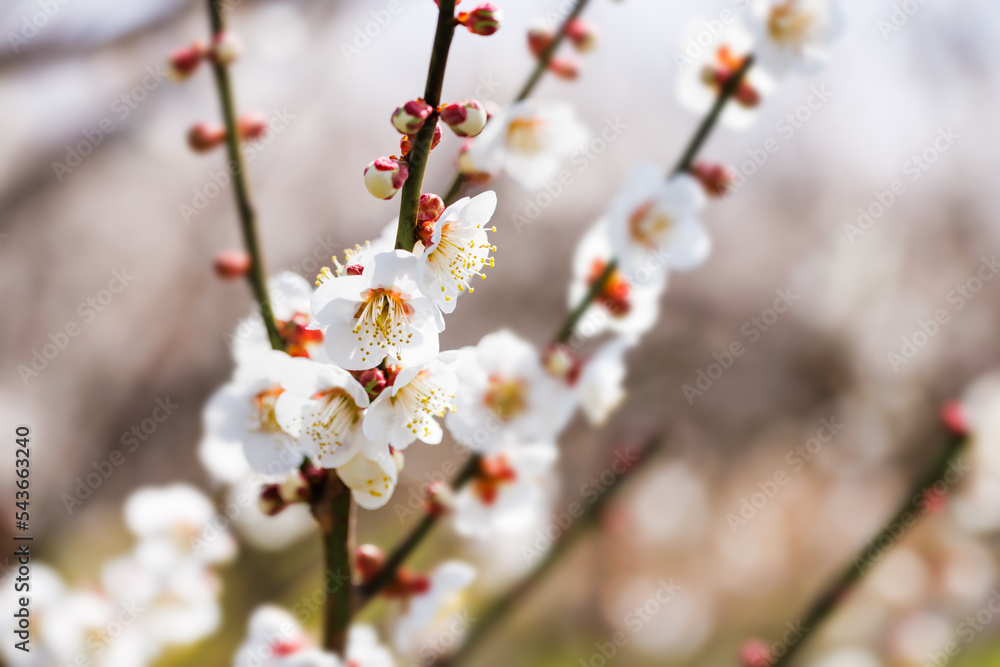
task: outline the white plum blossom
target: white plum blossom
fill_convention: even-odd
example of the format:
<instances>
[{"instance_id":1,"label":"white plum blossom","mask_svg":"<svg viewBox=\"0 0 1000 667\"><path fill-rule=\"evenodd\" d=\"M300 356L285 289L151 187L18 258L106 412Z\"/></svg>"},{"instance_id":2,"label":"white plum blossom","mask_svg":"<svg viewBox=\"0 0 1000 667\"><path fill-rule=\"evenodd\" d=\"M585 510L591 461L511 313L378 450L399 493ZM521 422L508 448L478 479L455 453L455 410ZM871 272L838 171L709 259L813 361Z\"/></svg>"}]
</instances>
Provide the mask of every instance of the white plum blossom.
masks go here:
<instances>
[{"instance_id":1,"label":"white plum blossom","mask_svg":"<svg viewBox=\"0 0 1000 667\"><path fill-rule=\"evenodd\" d=\"M555 176L563 159L582 148L589 137L586 128L579 122L571 105L524 100L503 108L491 118L482 132L463 154L461 167L463 172L495 175L502 170L525 188L536 189Z\"/></svg>"},{"instance_id":2,"label":"white plum blossom","mask_svg":"<svg viewBox=\"0 0 1000 667\"><path fill-rule=\"evenodd\" d=\"M443 318L437 307L419 290L416 280L418 258L411 253L401 250L376 254L360 275L349 275L325 279L315 293L312 303L313 314L324 327L327 352L332 362L348 370L363 370L377 367L387 356L397 363L412 365L426 363L439 353L438 334L445 329Z\"/></svg>"},{"instance_id":3,"label":"white plum blossom","mask_svg":"<svg viewBox=\"0 0 1000 667\"><path fill-rule=\"evenodd\" d=\"M470 565L461 561L452 560L440 564L427 576L428 584L423 592L413 594L407 598L395 624L393 639L394 646L401 654L413 654L418 647L420 635L444 617L449 617L464 589L470 585L476 576L476 570Z\"/></svg>"},{"instance_id":4,"label":"white plum blossom","mask_svg":"<svg viewBox=\"0 0 1000 667\"><path fill-rule=\"evenodd\" d=\"M830 58L832 44L843 30L844 21L840 0L753 0L749 13L751 30L757 39L756 56L761 66L776 76L785 75L789 70L804 73L815 71L824 65Z\"/></svg>"},{"instance_id":5,"label":"white plum blossom","mask_svg":"<svg viewBox=\"0 0 1000 667\"><path fill-rule=\"evenodd\" d=\"M285 345L285 351L292 357L306 357L322 361L328 361L323 346L323 336L310 313L310 305L314 290L307 280L295 273L285 271L269 279L267 287L269 300L276 323ZM259 312L255 312L239 323L233 334L226 337L237 364L249 356L254 356L271 348L263 320Z\"/></svg>"},{"instance_id":6,"label":"white plum blossom","mask_svg":"<svg viewBox=\"0 0 1000 667\"><path fill-rule=\"evenodd\" d=\"M421 290L443 313L450 313L454 311L460 293L474 290L467 282L474 276L486 277L480 272L485 265L493 266L493 261L488 254L496 248L489 243L486 226L495 211L497 200L494 191L487 191L473 198L463 198L448 207L434 224L434 229L429 243L419 258L417 280Z\"/></svg>"},{"instance_id":7,"label":"white plum blossom","mask_svg":"<svg viewBox=\"0 0 1000 667\"><path fill-rule=\"evenodd\" d=\"M659 314L659 301L667 282L667 272L637 272L633 280L629 280L620 268L614 268L606 281L604 287L581 318L576 328L578 333L590 337L609 331L635 340L645 333L655 324ZM573 262L573 276L568 293L569 308L575 308L584 298L612 260L613 252L606 222L602 219L584 235L577 247Z\"/></svg>"},{"instance_id":8,"label":"white plum blossom","mask_svg":"<svg viewBox=\"0 0 1000 667\"><path fill-rule=\"evenodd\" d=\"M225 562L233 558L236 552L236 542L229 533L212 526L217 513L208 498L194 487L179 483L163 487L146 487L131 494L125 503L124 513L127 526L141 541L157 543L163 551L170 551L180 556L194 556L202 563L216 563ZM212 534L213 540L201 540L206 534Z\"/></svg>"},{"instance_id":9,"label":"white plum blossom","mask_svg":"<svg viewBox=\"0 0 1000 667\"><path fill-rule=\"evenodd\" d=\"M553 441L540 442L520 443L504 447L497 453L482 459L478 473L455 497L453 524L456 531L463 536L486 539L498 532L514 532L530 524L534 517L548 507L544 483L558 455L558 449Z\"/></svg>"},{"instance_id":10,"label":"white plum blossom","mask_svg":"<svg viewBox=\"0 0 1000 667\"><path fill-rule=\"evenodd\" d=\"M747 28L735 23L726 27L715 43L701 51L699 56L686 63L678 79L678 98L681 106L696 114L702 115L708 112L715 103L724 84L743 64L744 60L753 50L753 39ZM721 112L720 122L733 129L739 130L746 129L754 122L762 99L773 91L776 84L774 78L759 66L751 66L729 102ZM692 31L704 31L704 23L692 24Z\"/></svg>"},{"instance_id":11,"label":"white plum blossom","mask_svg":"<svg viewBox=\"0 0 1000 667\"><path fill-rule=\"evenodd\" d=\"M630 172L622 189L611 205L606 217L612 246L620 269L635 282L644 282L642 277L669 269L688 270L697 267L707 258L711 249L711 240L706 230L696 217L707 201L704 190L697 180L686 174L679 174L667 179L660 169L649 163L641 163Z\"/></svg>"},{"instance_id":12,"label":"white plum blossom","mask_svg":"<svg viewBox=\"0 0 1000 667\"><path fill-rule=\"evenodd\" d=\"M542 365L539 353L532 345L505 329L485 336L474 348L466 348L457 369L459 387L454 403L456 410L445 417L445 425L457 441L480 452L490 453L505 444L519 441L550 440L566 425L572 415L575 404L573 394L562 381L552 376Z\"/></svg>"},{"instance_id":13,"label":"white plum blossom","mask_svg":"<svg viewBox=\"0 0 1000 667\"><path fill-rule=\"evenodd\" d=\"M336 468L344 464L360 452L373 460L390 455L385 441L378 442L368 439L363 432L364 411L369 407L370 400L365 388L351 374L336 366L300 359L293 361L285 378L285 390L277 399L274 406L275 419L284 432L295 438L297 447L317 465L324 468Z\"/></svg>"},{"instance_id":14,"label":"white plum blossom","mask_svg":"<svg viewBox=\"0 0 1000 667\"><path fill-rule=\"evenodd\" d=\"M240 449L253 470L265 475L282 475L298 467L303 457L293 438L282 429L275 416L275 404L284 391L283 382L289 375L297 362L310 363L303 359L293 359L283 352L266 350L241 358L231 381L216 391L205 406L203 413L204 434L199 447L199 456L206 467L227 483L234 483L246 475L246 468L237 462L237 453ZM231 466L231 474L225 475L226 465Z\"/></svg>"},{"instance_id":15,"label":"white plum blossom","mask_svg":"<svg viewBox=\"0 0 1000 667\"><path fill-rule=\"evenodd\" d=\"M620 337L604 343L595 355L584 363L577 385L581 409L590 423L595 426L603 425L613 411L619 407L626 397L624 386L627 369L623 358L635 341Z\"/></svg>"},{"instance_id":16,"label":"white plum blossom","mask_svg":"<svg viewBox=\"0 0 1000 667\"><path fill-rule=\"evenodd\" d=\"M402 450L418 439L426 444L439 444L444 432L434 417L443 418L447 412L453 410L453 401L458 385L456 367L460 362L460 352L450 351L440 354L436 359L424 366L407 366L399 370L392 381L372 403L364 417L364 431L367 437L377 442L386 442L394 448Z\"/></svg>"},{"instance_id":17,"label":"white plum blossom","mask_svg":"<svg viewBox=\"0 0 1000 667\"><path fill-rule=\"evenodd\" d=\"M349 628L345 653L346 663L334 653L323 651L313 646L296 619L282 608L266 605L256 609L249 620L247 636L238 649L234 661L234 667L394 667L395 663L390 652L379 643L374 629L366 625L353 625Z\"/></svg>"},{"instance_id":18,"label":"white plum blossom","mask_svg":"<svg viewBox=\"0 0 1000 667\"><path fill-rule=\"evenodd\" d=\"M384 506L391 497L397 483L399 469L396 462L396 458L390 455L381 456L376 460L372 460L360 452L349 461L337 468L337 474L346 486L351 489L353 498L362 508L372 510Z\"/></svg>"}]
</instances>

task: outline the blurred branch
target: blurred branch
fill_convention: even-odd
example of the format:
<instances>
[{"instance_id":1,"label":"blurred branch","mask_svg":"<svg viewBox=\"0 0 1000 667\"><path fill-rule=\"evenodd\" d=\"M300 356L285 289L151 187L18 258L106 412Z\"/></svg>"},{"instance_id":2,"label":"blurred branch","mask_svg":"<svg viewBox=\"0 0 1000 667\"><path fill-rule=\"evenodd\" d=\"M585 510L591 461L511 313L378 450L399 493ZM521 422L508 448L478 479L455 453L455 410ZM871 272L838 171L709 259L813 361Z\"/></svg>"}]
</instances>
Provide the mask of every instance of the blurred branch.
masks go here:
<instances>
[{"instance_id":1,"label":"blurred branch","mask_svg":"<svg viewBox=\"0 0 1000 667\"><path fill-rule=\"evenodd\" d=\"M604 493L585 509L580 517L554 544L535 569L517 585L494 602L471 629L462 645L454 655L438 661L437 667L454 667L467 661L488 634L503 620L504 616L520 602L527 598L552 569L598 521L609 501L614 498L627 481L659 451L664 441L664 436L658 436L648 443L632 466L624 473L617 476Z\"/></svg>"},{"instance_id":2,"label":"blurred branch","mask_svg":"<svg viewBox=\"0 0 1000 667\"><path fill-rule=\"evenodd\" d=\"M456 24L454 12L455 0L440 0L438 22L429 67L423 100L434 109L414 138L411 151L408 156L408 164L409 174L402 188L397 233L396 248L412 251L416 241L416 228L418 209L424 175L438 121L437 107L441 104L441 94L448 55Z\"/></svg>"},{"instance_id":3,"label":"blurred branch","mask_svg":"<svg viewBox=\"0 0 1000 667\"><path fill-rule=\"evenodd\" d=\"M516 103L524 100L529 97L547 69L555 53L564 40L571 22L579 17L589 0L577 0L569 14L559 27L552 41L538 58L536 66L522 87L514 101ZM450 205L456 201L467 178L461 173L457 173L443 198L446 205Z\"/></svg>"},{"instance_id":4,"label":"blurred branch","mask_svg":"<svg viewBox=\"0 0 1000 667\"><path fill-rule=\"evenodd\" d=\"M266 271L257 233L257 217L250 193L246 172L246 165L240 150L240 138L233 92L227 64L215 61L212 67L222 109L223 119L226 129L226 143L229 169L231 173L244 244L251 259L251 266L247 276L263 320L271 346L276 350L284 350L284 344L275 321L266 285ZM208 0L208 4L213 37L225 32L225 4L220 0Z\"/></svg>"},{"instance_id":5,"label":"blurred branch","mask_svg":"<svg viewBox=\"0 0 1000 667\"><path fill-rule=\"evenodd\" d=\"M926 504L934 501L928 495L936 484L942 481L965 442L964 436L951 434L934 465L912 487L895 515L872 540L866 543L864 550L873 545L881 545L884 539L890 546L899 541L899 530L912 526L927 509ZM803 635L794 643L786 646L786 652L769 663L773 667L787 666L815 629L837 608L863 576L868 568L859 567L859 563L865 563L863 550L843 572L840 577L817 598L800 624Z\"/></svg>"}]
</instances>

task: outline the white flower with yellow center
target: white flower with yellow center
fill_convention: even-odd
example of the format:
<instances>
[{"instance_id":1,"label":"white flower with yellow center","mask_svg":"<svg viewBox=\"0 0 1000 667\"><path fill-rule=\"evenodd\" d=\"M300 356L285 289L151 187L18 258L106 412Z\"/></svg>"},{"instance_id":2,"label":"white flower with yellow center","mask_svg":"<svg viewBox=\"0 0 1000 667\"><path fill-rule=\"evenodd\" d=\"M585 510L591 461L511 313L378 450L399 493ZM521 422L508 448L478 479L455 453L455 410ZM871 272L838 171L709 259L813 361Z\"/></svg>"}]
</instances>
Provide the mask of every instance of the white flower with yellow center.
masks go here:
<instances>
[{"instance_id":1,"label":"white flower with yellow center","mask_svg":"<svg viewBox=\"0 0 1000 667\"><path fill-rule=\"evenodd\" d=\"M296 360L284 383L285 390L278 398L274 407L275 417L281 428L296 440L298 448L318 466L329 469L344 465L360 452L372 459L390 456L386 441L377 442L369 439L363 433L364 411L368 408L370 400L363 386L349 373L332 365L303 360Z\"/></svg>"},{"instance_id":2,"label":"white flower with yellow center","mask_svg":"<svg viewBox=\"0 0 1000 667\"><path fill-rule=\"evenodd\" d=\"M431 363L424 366L410 366L402 368L395 376L392 383L373 401L364 418L364 433L371 439L380 442L387 442L396 449L404 449L417 439L428 444L438 444L442 440L443 430L436 420L454 409L453 402L458 385L455 369L461 353L454 351L443 352Z\"/></svg>"},{"instance_id":3,"label":"white flower with yellow center","mask_svg":"<svg viewBox=\"0 0 1000 667\"><path fill-rule=\"evenodd\" d=\"M436 356L439 350L438 334L444 330L443 315L420 290L416 281L418 258L411 253L401 250L376 254L360 275L347 275L325 279L312 298L312 311L317 321L324 327L326 349L331 361L348 370L363 370L376 367L387 357L401 364L413 365L426 363Z\"/></svg>"},{"instance_id":4,"label":"white flower with yellow center","mask_svg":"<svg viewBox=\"0 0 1000 667\"><path fill-rule=\"evenodd\" d=\"M446 416L445 424L452 436L461 443L478 451L489 453L510 442L553 439L569 420L575 406L573 392L560 380L549 374L542 365L540 356L534 347L508 330L502 330L486 336L473 348L465 348L457 368L459 385L454 402L455 411Z\"/></svg>"},{"instance_id":5,"label":"white flower with yellow center","mask_svg":"<svg viewBox=\"0 0 1000 667\"><path fill-rule=\"evenodd\" d=\"M843 30L844 21L839 0L755 0L750 10L751 22L750 28L758 39L756 53L759 64L774 75L780 76L791 70L802 72L814 71L822 66L829 60L832 43Z\"/></svg>"},{"instance_id":6,"label":"white flower with yellow center","mask_svg":"<svg viewBox=\"0 0 1000 667\"><path fill-rule=\"evenodd\" d=\"M146 487L132 493L125 502L124 511L126 523L131 531L141 540L150 544L156 543L164 554L170 553L179 558L195 557L198 562L215 563L229 561L236 554L236 542L228 532L213 528L212 523L218 514L211 502L201 491L189 485L179 483L161 487Z\"/></svg>"},{"instance_id":7,"label":"white flower with yellow center","mask_svg":"<svg viewBox=\"0 0 1000 667\"><path fill-rule=\"evenodd\" d=\"M218 479L233 484L246 475L246 462L258 473L274 476L282 475L298 467L303 458L293 439L282 429L275 416L275 403L284 390L283 382L297 362L283 352L266 350L241 356L232 380L214 393L203 410L203 437L199 447L199 455L203 463Z\"/></svg>"},{"instance_id":8,"label":"white flower with yellow center","mask_svg":"<svg viewBox=\"0 0 1000 667\"><path fill-rule=\"evenodd\" d=\"M419 259L417 277L421 291L444 313L454 312L459 294L467 291L471 293L474 288L469 286L469 280L474 277L486 278L481 272L484 266L493 266L493 259L488 256L497 249L488 240L486 226L495 211L497 200L494 191L487 191L473 198L464 198L447 208L436 222L430 240Z\"/></svg>"},{"instance_id":9,"label":"white flower with yellow center","mask_svg":"<svg viewBox=\"0 0 1000 667\"><path fill-rule=\"evenodd\" d=\"M631 171L622 190L612 203L607 214L610 239L618 267L629 282L640 283L669 269L686 270L695 268L707 258L711 248L711 240L706 230L696 217L707 201L704 190L697 180L686 174L679 174L667 179L659 168L649 163L641 163Z\"/></svg>"},{"instance_id":10,"label":"white flower with yellow center","mask_svg":"<svg viewBox=\"0 0 1000 667\"><path fill-rule=\"evenodd\" d=\"M555 176L564 158L581 149L589 138L587 130L579 121L571 105L524 100L506 107L492 117L482 132L463 155L463 170L475 173L496 174L502 170L524 187L530 189L537 189Z\"/></svg>"}]
</instances>

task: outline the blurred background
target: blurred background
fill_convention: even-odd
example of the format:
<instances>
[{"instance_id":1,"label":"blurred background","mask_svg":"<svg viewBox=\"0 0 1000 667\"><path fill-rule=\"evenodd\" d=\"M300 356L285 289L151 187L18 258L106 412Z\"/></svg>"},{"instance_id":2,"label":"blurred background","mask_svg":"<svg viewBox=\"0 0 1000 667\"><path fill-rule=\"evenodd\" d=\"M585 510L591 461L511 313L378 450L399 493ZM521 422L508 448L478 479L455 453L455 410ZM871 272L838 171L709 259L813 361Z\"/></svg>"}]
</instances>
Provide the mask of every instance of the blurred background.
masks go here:
<instances>
[{"instance_id":1,"label":"blurred background","mask_svg":"<svg viewBox=\"0 0 1000 667\"><path fill-rule=\"evenodd\" d=\"M1000 361L1000 280L981 280L1000 245L995 149L1000 143L1000 6L989 0L934 0L917 6L898 31L884 31L897 2L845 2L848 23L829 66L812 76L785 78L746 132L716 131L701 157L738 166L770 138L781 146L730 197L712 202L703 216L716 246L709 261L694 272L672 274L658 325L629 356L628 401L600 431L576 421L563 440L551 511L557 515L582 496L581 484L608 467L614 447L668 429L667 449L618 499L600 534L587 539L488 642L477 665L589 665L598 644L627 629L631 639L614 660L626 665L729 665L747 637L779 638L819 591L883 525L940 446L938 407ZM213 255L240 242L232 192L211 187L223 154L194 155L184 141L191 123L220 118L215 91L205 68L181 86L166 81L162 64L171 49L209 36L205 4L178 0L69 0L25 43L9 39L40 6L35 0L11 0L0 11L0 285L6 317L0 333L2 433L23 422L32 425L35 552L74 585L94 580L102 562L131 546L120 509L129 492L143 485L188 481L224 500L196 459L202 405L233 369L225 336L251 308L246 284L220 282L212 271ZM430 2L410 2L363 40L365 26L388 7L385 1L243 0L230 17L246 48L233 73L239 108L287 118L286 126L259 144L249 166L269 271L293 270L311 280L332 255L376 235L398 213L398 201L376 201L363 189L362 170L374 157L398 152L398 135L387 121L396 105L421 94L436 14ZM504 326L542 345L562 321L575 241L607 205L630 167L641 159L672 166L699 121L677 104L678 54L691 21L715 18L733 2L592 1L584 15L602 29L602 40L572 84L547 75L534 97L570 101L595 137L610 123L622 131L568 167L573 180L520 234L511 219L540 200L507 178L497 179L496 269L448 321L441 348L465 346ZM951 665L1000 665L1000 623L988 624L967 643L955 627L996 595L1000 501L985 501L964 483L950 509L927 518L875 563L866 581L808 647L801 664L921 666L951 638L963 648ZM321 571L317 536L292 530L282 551L261 550L248 542L223 574L223 626L212 638L167 656L161 664L228 665L253 606L268 601L291 607L315 590ZM559 8L556 1L502 0L506 22L491 40L456 36L443 98L511 101L534 64L523 37L531 19ZM536 528L501 545L466 545L441 528L414 561L420 567L457 553L485 572L468 602L473 612L528 568L519 546L536 542ZM399 508L457 451L448 443L410 455L392 503L362 520L358 539L389 546L417 517ZM179 406L87 498L68 507L64 497L153 413L159 399ZM460 142L448 135L430 163L424 190L443 192ZM627 615L670 579L683 589L634 633ZM18 370L71 321L82 329L36 376ZM747 350L692 401L683 391L736 341ZM777 124L822 86L830 97L791 133ZM862 228L857 221L899 178L906 190ZM12 497L13 455L0 457L2 497ZM794 301L775 321L768 312L781 291ZM119 294L106 291L117 271L131 277ZM808 443L832 423L837 433L820 447ZM942 310L946 316L930 335L913 337ZM770 495L768 482L783 470L789 479Z\"/></svg>"}]
</instances>

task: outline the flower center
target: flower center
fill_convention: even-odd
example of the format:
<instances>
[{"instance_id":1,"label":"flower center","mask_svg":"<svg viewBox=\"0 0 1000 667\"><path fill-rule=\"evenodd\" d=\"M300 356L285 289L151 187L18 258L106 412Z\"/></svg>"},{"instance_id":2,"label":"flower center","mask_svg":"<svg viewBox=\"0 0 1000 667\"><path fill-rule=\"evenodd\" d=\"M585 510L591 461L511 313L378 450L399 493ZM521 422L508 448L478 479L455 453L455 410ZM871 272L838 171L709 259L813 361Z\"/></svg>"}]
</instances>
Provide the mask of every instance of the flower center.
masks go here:
<instances>
[{"instance_id":1,"label":"flower center","mask_svg":"<svg viewBox=\"0 0 1000 667\"><path fill-rule=\"evenodd\" d=\"M401 404L406 415L405 427L416 435L428 436L432 433L430 423L433 416L443 417L447 411L455 411L452 402L454 395L446 393L439 384L433 381L433 377L429 371L423 370L404 387L400 388L396 395L391 398L391 402Z\"/></svg>"},{"instance_id":2,"label":"flower center","mask_svg":"<svg viewBox=\"0 0 1000 667\"><path fill-rule=\"evenodd\" d=\"M662 237L673 228L674 222L671 217L657 208L654 201L649 201L640 206L633 212L628 221L631 236L636 242L653 249L657 248Z\"/></svg>"},{"instance_id":3,"label":"flower center","mask_svg":"<svg viewBox=\"0 0 1000 667\"><path fill-rule=\"evenodd\" d=\"M312 398L317 402L305 419L304 431L316 444L319 451L318 458L321 462L325 453L329 453L343 446L345 437L351 432L361 419L362 409L358 407L351 395L343 388L335 387L315 393Z\"/></svg>"},{"instance_id":4,"label":"flower center","mask_svg":"<svg viewBox=\"0 0 1000 667\"><path fill-rule=\"evenodd\" d=\"M615 269L610 274L598 296L599 300L613 317L623 317L629 313L631 307L630 298L631 287L619 270ZM607 262L596 258L592 263L591 270L586 281L588 286L592 286L604 272L607 267Z\"/></svg>"},{"instance_id":5,"label":"flower center","mask_svg":"<svg viewBox=\"0 0 1000 667\"><path fill-rule=\"evenodd\" d=\"M398 360L400 346L409 342L412 337L408 324L413 311L406 298L399 291L383 288L370 289L355 313L356 324L352 332L358 336L363 362L378 347L384 350L388 347L394 348Z\"/></svg>"},{"instance_id":6,"label":"flower center","mask_svg":"<svg viewBox=\"0 0 1000 667\"><path fill-rule=\"evenodd\" d=\"M768 20L768 31L772 39L780 45L800 49L804 46L810 35L814 21L814 15L797 7L797 0L786 0L771 9Z\"/></svg>"},{"instance_id":7,"label":"flower center","mask_svg":"<svg viewBox=\"0 0 1000 667\"><path fill-rule=\"evenodd\" d=\"M323 331L307 328L310 324L308 314L297 311L288 321L277 320L277 326L279 334L286 346L286 351L290 356L309 358L308 346L323 342Z\"/></svg>"},{"instance_id":8,"label":"flower center","mask_svg":"<svg viewBox=\"0 0 1000 667\"><path fill-rule=\"evenodd\" d=\"M484 274L480 272L484 265L494 266L493 259L487 255L496 248L488 243L477 244L472 238L463 238L454 232L454 223L448 222L443 225L440 240L428 256L428 260L435 269L437 274L446 280L450 275L450 281L459 292L464 291L469 278L475 275L485 278ZM446 301L451 301L451 296L445 296ZM475 288L469 287L469 293L473 292ZM441 291L447 291L443 285Z\"/></svg>"},{"instance_id":9,"label":"flower center","mask_svg":"<svg viewBox=\"0 0 1000 667\"><path fill-rule=\"evenodd\" d=\"M505 485L511 483L517 479L517 473L510 465L505 455L499 455L495 457L483 459L480 464L479 473L473 483L473 489L484 504L490 505L495 502L500 489Z\"/></svg>"},{"instance_id":10,"label":"flower center","mask_svg":"<svg viewBox=\"0 0 1000 667\"><path fill-rule=\"evenodd\" d=\"M545 148L541 131L545 124L544 120L536 118L516 118L509 123L507 130L507 142L509 149L515 152L528 155L535 155L542 152Z\"/></svg>"},{"instance_id":11,"label":"flower center","mask_svg":"<svg viewBox=\"0 0 1000 667\"><path fill-rule=\"evenodd\" d=\"M275 417L275 403L277 399L284 391L279 385L274 385L258 393L253 399L254 412L251 418L251 424L248 430L252 432L269 433L278 433L282 431Z\"/></svg>"},{"instance_id":12,"label":"flower center","mask_svg":"<svg viewBox=\"0 0 1000 667\"><path fill-rule=\"evenodd\" d=\"M484 405L497 415L500 420L507 421L524 412L527 406L527 388L524 382L517 378L506 378L495 375L490 377L488 388L483 401Z\"/></svg>"}]
</instances>

